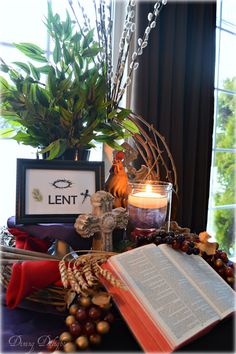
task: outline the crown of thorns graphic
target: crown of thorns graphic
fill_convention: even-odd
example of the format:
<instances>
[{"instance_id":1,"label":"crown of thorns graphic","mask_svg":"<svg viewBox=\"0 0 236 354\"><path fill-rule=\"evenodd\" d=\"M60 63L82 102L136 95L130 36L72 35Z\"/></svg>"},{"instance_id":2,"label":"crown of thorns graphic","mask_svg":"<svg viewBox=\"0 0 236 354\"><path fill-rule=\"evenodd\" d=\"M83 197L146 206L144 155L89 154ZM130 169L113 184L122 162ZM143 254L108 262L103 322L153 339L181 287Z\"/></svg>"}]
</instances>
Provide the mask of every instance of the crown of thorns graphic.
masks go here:
<instances>
[{"instance_id":1,"label":"crown of thorns graphic","mask_svg":"<svg viewBox=\"0 0 236 354\"><path fill-rule=\"evenodd\" d=\"M60 189L63 189L70 188L72 185L73 184L72 181L65 179L58 179L56 180L52 183L51 183L53 187Z\"/></svg>"}]
</instances>

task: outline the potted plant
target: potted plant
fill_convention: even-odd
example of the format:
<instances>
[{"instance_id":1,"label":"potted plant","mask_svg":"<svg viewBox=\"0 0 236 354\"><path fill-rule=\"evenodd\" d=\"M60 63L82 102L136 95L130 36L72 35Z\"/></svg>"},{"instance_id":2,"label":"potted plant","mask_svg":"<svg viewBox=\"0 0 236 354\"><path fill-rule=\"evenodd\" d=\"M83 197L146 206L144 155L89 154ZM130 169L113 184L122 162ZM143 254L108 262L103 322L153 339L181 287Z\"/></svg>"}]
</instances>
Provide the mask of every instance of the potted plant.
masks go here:
<instances>
[{"instance_id":1,"label":"potted plant","mask_svg":"<svg viewBox=\"0 0 236 354\"><path fill-rule=\"evenodd\" d=\"M20 51L39 65L31 62L14 62L11 67L1 58L1 71L7 74L9 81L0 76L0 101L1 115L9 125L0 131L0 137L10 137L21 143L39 148L40 152L48 155L48 159L57 158L70 149L87 149L93 147L95 142L104 142L116 149L122 149L116 142L131 135L139 134L139 128L129 109L119 107L126 88L130 85L133 73L138 67L140 57L147 46L151 30L156 26L157 18L166 0L158 0L153 7L153 12L148 13L147 17L148 23L142 37L138 38L136 48L130 56L131 60L127 66L131 40L135 30L135 0L129 0L123 31L120 39L118 59L115 71L112 66L112 30L111 5L106 6L101 2L97 9L95 1L94 8L96 15L96 28L91 28L89 20L78 0L77 3L83 16L83 26L78 19L71 0L69 2L74 17L73 21L67 11L65 22L61 20L59 15L53 13L50 3L48 5L48 16L45 23L54 45L51 57L47 58L45 52L34 44L28 43L14 44Z\"/></svg>"},{"instance_id":2,"label":"potted plant","mask_svg":"<svg viewBox=\"0 0 236 354\"><path fill-rule=\"evenodd\" d=\"M94 29L81 28L77 31L68 11L64 22L58 14L53 14L50 2L48 8L48 16L45 23L54 45L51 57L47 58L44 51L34 44L30 43L15 44L16 48L39 65L31 62L15 62L10 66L1 59L1 70L7 74L10 81L1 76L0 81L1 115L8 123L8 127L1 130L1 137L10 137L21 143L38 148L41 153L47 154L49 159L57 158L70 149L88 149L94 146L94 141L105 142L115 149L119 146L115 141L127 137L127 129L131 132L138 132L137 127L126 118L131 110L115 107L114 102L108 97L107 64L102 61L102 53L103 49L94 38Z\"/></svg>"}]
</instances>

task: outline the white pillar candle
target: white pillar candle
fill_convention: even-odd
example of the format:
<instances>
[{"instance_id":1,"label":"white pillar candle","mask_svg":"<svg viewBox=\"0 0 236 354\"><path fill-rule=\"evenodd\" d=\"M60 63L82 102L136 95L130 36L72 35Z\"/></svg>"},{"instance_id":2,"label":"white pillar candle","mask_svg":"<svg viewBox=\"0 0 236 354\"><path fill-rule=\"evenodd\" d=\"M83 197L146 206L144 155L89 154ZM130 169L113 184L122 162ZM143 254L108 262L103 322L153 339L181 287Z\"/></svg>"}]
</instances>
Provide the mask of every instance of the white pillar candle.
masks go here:
<instances>
[{"instance_id":1,"label":"white pillar candle","mask_svg":"<svg viewBox=\"0 0 236 354\"><path fill-rule=\"evenodd\" d=\"M153 193L140 192L138 192L128 197L128 204L133 206L135 207L147 209L153 209L162 208L167 206L167 198L164 196L160 194L152 192Z\"/></svg>"},{"instance_id":2,"label":"white pillar candle","mask_svg":"<svg viewBox=\"0 0 236 354\"><path fill-rule=\"evenodd\" d=\"M156 209L166 207L168 201L166 195L162 195L151 190L151 185L146 185L146 191L139 192L132 194L131 193L128 197L128 204L133 206L135 207L147 209Z\"/></svg>"},{"instance_id":3,"label":"white pillar candle","mask_svg":"<svg viewBox=\"0 0 236 354\"><path fill-rule=\"evenodd\" d=\"M171 184L163 182L154 184L142 184L134 182L130 184L130 192L128 196L128 203L129 221L130 229L138 228L145 229L155 228L159 228L165 223L166 219L169 221L169 214L168 209L170 205L171 197Z\"/></svg>"}]
</instances>

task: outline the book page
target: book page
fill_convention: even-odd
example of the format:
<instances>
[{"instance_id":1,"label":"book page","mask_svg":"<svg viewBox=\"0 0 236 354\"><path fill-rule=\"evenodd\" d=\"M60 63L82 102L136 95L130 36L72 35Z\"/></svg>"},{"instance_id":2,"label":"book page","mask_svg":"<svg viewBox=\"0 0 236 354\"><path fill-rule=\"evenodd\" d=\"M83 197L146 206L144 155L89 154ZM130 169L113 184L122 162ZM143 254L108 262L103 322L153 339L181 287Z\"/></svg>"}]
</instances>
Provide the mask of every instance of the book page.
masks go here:
<instances>
[{"instance_id":1,"label":"book page","mask_svg":"<svg viewBox=\"0 0 236 354\"><path fill-rule=\"evenodd\" d=\"M166 245L161 245L157 246L176 264L176 266L183 270L186 275L191 282L200 289L203 295L211 304L216 310L221 318L222 318L234 311L235 307L234 305L236 300L234 291L206 261L202 257L193 255L186 255L180 251L176 251Z\"/></svg>"},{"instance_id":2,"label":"book page","mask_svg":"<svg viewBox=\"0 0 236 354\"><path fill-rule=\"evenodd\" d=\"M184 275L177 269L173 265L158 247L152 244L138 248L128 252L114 256L109 259L109 263L111 264L128 286L130 291L136 296L155 323L161 327L169 340L176 346L180 344L198 332L219 319L219 317L215 310L208 304L195 287L191 285Z\"/></svg>"}]
</instances>

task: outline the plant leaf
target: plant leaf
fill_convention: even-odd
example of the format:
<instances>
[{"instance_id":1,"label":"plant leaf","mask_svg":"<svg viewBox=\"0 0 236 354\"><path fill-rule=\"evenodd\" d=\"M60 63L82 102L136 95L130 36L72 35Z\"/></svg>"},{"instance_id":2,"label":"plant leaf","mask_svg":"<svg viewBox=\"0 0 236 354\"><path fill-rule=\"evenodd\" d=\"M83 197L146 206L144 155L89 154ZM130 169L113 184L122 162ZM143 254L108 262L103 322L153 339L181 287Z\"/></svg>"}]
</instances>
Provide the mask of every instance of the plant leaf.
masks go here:
<instances>
[{"instance_id":1,"label":"plant leaf","mask_svg":"<svg viewBox=\"0 0 236 354\"><path fill-rule=\"evenodd\" d=\"M16 135L16 131L12 128L4 128L0 130L0 138L11 138Z\"/></svg>"},{"instance_id":2,"label":"plant leaf","mask_svg":"<svg viewBox=\"0 0 236 354\"><path fill-rule=\"evenodd\" d=\"M38 67L37 70L41 73L43 73L48 74L50 70L50 66L49 65L45 65L41 67Z\"/></svg>"},{"instance_id":3,"label":"plant leaf","mask_svg":"<svg viewBox=\"0 0 236 354\"><path fill-rule=\"evenodd\" d=\"M40 88L37 85L36 89L36 93L38 101L42 104L40 105L42 105L47 108L49 107L49 103L48 98L44 90Z\"/></svg>"},{"instance_id":4,"label":"plant leaf","mask_svg":"<svg viewBox=\"0 0 236 354\"><path fill-rule=\"evenodd\" d=\"M17 62L14 62L12 63L19 67L23 70L28 74L30 74L30 69L26 63L15 61Z\"/></svg>"},{"instance_id":5,"label":"plant leaf","mask_svg":"<svg viewBox=\"0 0 236 354\"><path fill-rule=\"evenodd\" d=\"M85 57L95 57L101 50L101 48L86 48L83 52L82 56Z\"/></svg>"},{"instance_id":6,"label":"plant leaf","mask_svg":"<svg viewBox=\"0 0 236 354\"><path fill-rule=\"evenodd\" d=\"M48 84L49 90L52 96L55 97L56 95L56 75L55 70L52 66L48 74Z\"/></svg>"},{"instance_id":7,"label":"plant leaf","mask_svg":"<svg viewBox=\"0 0 236 354\"><path fill-rule=\"evenodd\" d=\"M138 133L140 132L138 127L137 127L135 123L134 124L131 120L127 119L124 119L121 123L124 128L129 131L133 133Z\"/></svg>"},{"instance_id":8,"label":"plant leaf","mask_svg":"<svg viewBox=\"0 0 236 354\"><path fill-rule=\"evenodd\" d=\"M67 147L67 145L65 139L57 139L51 143L46 147L40 151L40 155L41 154L48 152L49 152L49 155L47 159L50 160L55 158L59 156L63 153L64 153Z\"/></svg>"},{"instance_id":9,"label":"plant leaf","mask_svg":"<svg viewBox=\"0 0 236 354\"><path fill-rule=\"evenodd\" d=\"M47 60L45 56L43 55L44 53L44 51L36 45L31 43L21 43L19 44L13 43L15 47L19 50L24 54L32 59L33 59L36 61L43 62L47 62Z\"/></svg>"},{"instance_id":10,"label":"plant leaf","mask_svg":"<svg viewBox=\"0 0 236 354\"><path fill-rule=\"evenodd\" d=\"M67 65L71 63L72 59L68 50L64 44L63 46L63 51L65 63Z\"/></svg>"},{"instance_id":11,"label":"plant leaf","mask_svg":"<svg viewBox=\"0 0 236 354\"><path fill-rule=\"evenodd\" d=\"M128 116L132 111L129 109L122 108L120 112L117 114L117 118L120 119L122 119Z\"/></svg>"},{"instance_id":12,"label":"plant leaf","mask_svg":"<svg viewBox=\"0 0 236 354\"><path fill-rule=\"evenodd\" d=\"M72 30L72 25L70 17L68 12L66 9L66 22L65 20L63 28L64 32L64 38L66 39L71 36Z\"/></svg>"},{"instance_id":13,"label":"plant leaf","mask_svg":"<svg viewBox=\"0 0 236 354\"><path fill-rule=\"evenodd\" d=\"M62 107L60 107L60 112L62 116L65 120L70 122L71 121L73 116L72 113Z\"/></svg>"},{"instance_id":14,"label":"plant leaf","mask_svg":"<svg viewBox=\"0 0 236 354\"><path fill-rule=\"evenodd\" d=\"M89 31L84 38L82 46L83 50L84 49L88 48L89 44L93 41L94 34L94 30L93 29Z\"/></svg>"},{"instance_id":15,"label":"plant leaf","mask_svg":"<svg viewBox=\"0 0 236 354\"><path fill-rule=\"evenodd\" d=\"M55 46L53 52L53 59L56 65L60 60L61 58L61 49L60 42L57 36L55 38Z\"/></svg>"},{"instance_id":16,"label":"plant leaf","mask_svg":"<svg viewBox=\"0 0 236 354\"><path fill-rule=\"evenodd\" d=\"M36 80L40 80L40 73L35 66L30 63L29 64L30 68L32 73L32 75L35 79Z\"/></svg>"},{"instance_id":17,"label":"plant leaf","mask_svg":"<svg viewBox=\"0 0 236 354\"><path fill-rule=\"evenodd\" d=\"M6 79L4 77L0 76L0 91L5 91L10 89L10 86Z\"/></svg>"}]
</instances>

